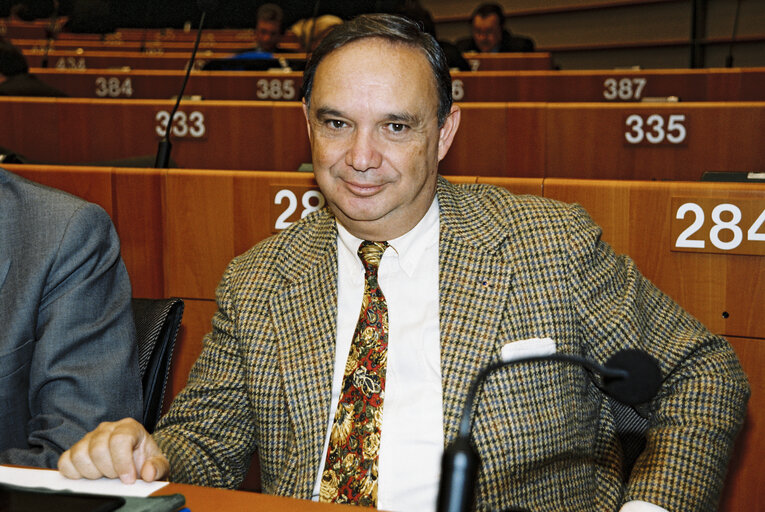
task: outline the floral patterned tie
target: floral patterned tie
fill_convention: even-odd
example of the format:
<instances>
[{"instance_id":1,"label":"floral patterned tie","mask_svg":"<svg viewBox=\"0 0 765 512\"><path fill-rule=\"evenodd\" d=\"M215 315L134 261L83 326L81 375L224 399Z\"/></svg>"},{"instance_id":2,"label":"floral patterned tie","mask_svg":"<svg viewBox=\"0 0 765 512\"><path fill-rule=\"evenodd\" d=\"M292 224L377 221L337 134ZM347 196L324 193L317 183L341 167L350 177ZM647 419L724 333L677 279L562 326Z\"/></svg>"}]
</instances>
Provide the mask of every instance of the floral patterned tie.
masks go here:
<instances>
[{"instance_id":1,"label":"floral patterned tie","mask_svg":"<svg viewBox=\"0 0 765 512\"><path fill-rule=\"evenodd\" d=\"M346 364L340 398L331 433L320 490L320 501L346 503L375 507L377 499L378 456L386 373L388 334L388 314L386 301L378 283L377 272L382 254L388 246L387 242L375 242L363 241L357 252L365 269L365 286L360 315L354 334Z\"/></svg>"}]
</instances>

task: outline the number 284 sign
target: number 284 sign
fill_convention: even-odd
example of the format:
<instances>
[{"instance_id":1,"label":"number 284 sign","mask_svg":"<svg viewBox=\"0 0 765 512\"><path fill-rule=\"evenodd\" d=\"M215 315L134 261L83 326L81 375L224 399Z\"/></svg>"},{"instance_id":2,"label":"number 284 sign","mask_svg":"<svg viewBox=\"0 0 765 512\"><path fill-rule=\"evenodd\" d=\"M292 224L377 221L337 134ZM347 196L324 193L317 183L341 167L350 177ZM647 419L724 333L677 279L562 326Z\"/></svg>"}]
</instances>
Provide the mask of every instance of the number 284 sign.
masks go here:
<instances>
[{"instance_id":1,"label":"number 284 sign","mask_svg":"<svg viewBox=\"0 0 765 512\"><path fill-rule=\"evenodd\" d=\"M761 199L730 198L725 199L706 197L673 197L671 225L672 250L676 251L757 255L765 255L765 200Z\"/></svg>"}]
</instances>

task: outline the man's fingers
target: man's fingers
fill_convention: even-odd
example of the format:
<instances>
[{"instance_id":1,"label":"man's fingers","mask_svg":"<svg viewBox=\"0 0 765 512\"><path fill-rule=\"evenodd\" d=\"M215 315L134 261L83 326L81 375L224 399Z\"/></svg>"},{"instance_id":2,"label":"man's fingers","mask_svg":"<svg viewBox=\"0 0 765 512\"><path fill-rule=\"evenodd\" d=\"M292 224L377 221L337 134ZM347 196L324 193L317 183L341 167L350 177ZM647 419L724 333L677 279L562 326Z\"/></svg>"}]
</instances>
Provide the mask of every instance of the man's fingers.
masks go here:
<instances>
[{"instance_id":1,"label":"man's fingers","mask_svg":"<svg viewBox=\"0 0 765 512\"><path fill-rule=\"evenodd\" d=\"M114 423L104 423L86 435L60 457L58 466L64 476L70 478L84 478L95 479L104 476L111 478L119 477L124 483L133 483L139 475L139 469L143 470L144 461L155 457L161 459L153 469L153 479L160 478L169 471L169 465L157 446L141 424L134 420L127 418Z\"/></svg>"},{"instance_id":2,"label":"man's fingers","mask_svg":"<svg viewBox=\"0 0 765 512\"><path fill-rule=\"evenodd\" d=\"M99 478L103 475L90 456L90 438L86 437L76 445L69 450L71 462L77 475L75 478L80 478L95 479Z\"/></svg>"},{"instance_id":3,"label":"man's fingers","mask_svg":"<svg viewBox=\"0 0 765 512\"><path fill-rule=\"evenodd\" d=\"M144 445L144 437L148 435L140 425L136 423L125 423L115 427L109 438L109 446L110 462L113 466L115 474L111 478L118 477L125 483L134 483L137 478L138 472L136 465L134 462L135 458L134 453L142 449Z\"/></svg>"},{"instance_id":4,"label":"man's fingers","mask_svg":"<svg viewBox=\"0 0 765 512\"><path fill-rule=\"evenodd\" d=\"M141 470L141 478L146 481L150 482L161 479L167 475L169 471L169 462L163 455L156 455L146 460Z\"/></svg>"}]
</instances>

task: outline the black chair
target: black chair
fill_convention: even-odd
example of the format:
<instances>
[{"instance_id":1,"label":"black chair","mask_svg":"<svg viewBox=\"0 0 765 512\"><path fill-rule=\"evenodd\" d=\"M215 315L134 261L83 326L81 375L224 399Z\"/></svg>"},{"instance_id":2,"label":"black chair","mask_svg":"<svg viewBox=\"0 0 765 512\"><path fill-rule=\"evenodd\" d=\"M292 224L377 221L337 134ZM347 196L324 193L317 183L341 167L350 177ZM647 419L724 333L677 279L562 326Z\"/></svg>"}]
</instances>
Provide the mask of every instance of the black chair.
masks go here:
<instances>
[{"instance_id":1,"label":"black chair","mask_svg":"<svg viewBox=\"0 0 765 512\"><path fill-rule=\"evenodd\" d=\"M135 322L139 356L139 365L144 397L144 410L142 422L147 431L153 432L162 411L164 397L175 341L181 322L184 306L183 300L179 298L152 299L132 298L133 317Z\"/></svg>"},{"instance_id":2,"label":"black chair","mask_svg":"<svg viewBox=\"0 0 765 512\"><path fill-rule=\"evenodd\" d=\"M608 396L607 400L615 420L617 436L622 446L623 454L622 469L623 467L623 481L628 482L633 467L638 458L646 446L646 434L650 425L648 418L635 408L624 404Z\"/></svg>"}]
</instances>

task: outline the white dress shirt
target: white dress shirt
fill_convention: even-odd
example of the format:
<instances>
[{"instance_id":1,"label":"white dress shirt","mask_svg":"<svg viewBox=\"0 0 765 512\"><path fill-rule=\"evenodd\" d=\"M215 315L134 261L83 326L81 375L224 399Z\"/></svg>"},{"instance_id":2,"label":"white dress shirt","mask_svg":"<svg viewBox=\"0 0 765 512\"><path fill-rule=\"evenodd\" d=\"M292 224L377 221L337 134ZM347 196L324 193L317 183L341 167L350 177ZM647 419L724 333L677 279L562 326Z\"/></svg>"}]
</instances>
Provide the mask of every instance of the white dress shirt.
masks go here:
<instances>
[{"instance_id":1,"label":"white dress shirt","mask_svg":"<svg viewBox=\"0 0 765 512\"><path fill-rule=\"evenodd\" d=\"M389 246L383 254L378 272L378 282L387 302L389 319L388 356L378 472L378 509L398 511L435 511L444 441L443 429L442 385L440 363L438 256L439 226L438 205L435 199L428 212L414 228L400 238L388 240ZM344 370L354 331L358 320L364 287L364 270L357 253L361 240L351 234L338 223L338 307L336 351L330 414L323 454L326 454L329 436L341 390ZM314 499L318 498L324 459L314 487Z\"/></svg>"}]
</instances>

